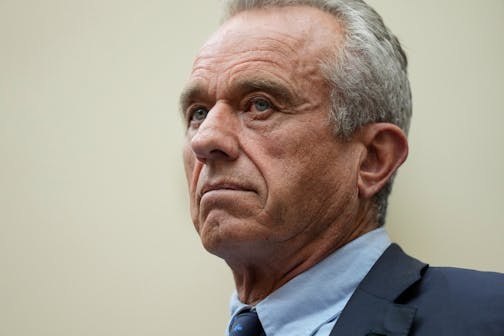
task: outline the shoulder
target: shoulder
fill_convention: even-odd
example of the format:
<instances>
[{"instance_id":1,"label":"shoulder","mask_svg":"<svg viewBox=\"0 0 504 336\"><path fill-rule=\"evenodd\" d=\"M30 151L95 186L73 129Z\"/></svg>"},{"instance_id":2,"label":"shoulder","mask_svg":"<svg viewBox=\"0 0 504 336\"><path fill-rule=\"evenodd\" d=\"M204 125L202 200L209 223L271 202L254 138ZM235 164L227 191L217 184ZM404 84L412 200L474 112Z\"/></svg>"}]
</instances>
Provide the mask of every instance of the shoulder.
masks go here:
<instances>
[{"instance_id":1,"label":"shoulder","mask_svg":"<svg viewBox=\"0 0 504 336\"><path fill-rule=\"evenodd\" d=\"M504 304L504 274L493 272L485 272L473 270L449 267L428 267L422 277L420 288L424 293L431 293L454 302L461 301L467 301L471 302L483 300L490 305L494 300L496 304Z\"/></svg>"},{"instance_id":2,"label":"shoulder","mask_svg":"<svg viewBox=\"0 0 504 336\"><path fill-rule=\"evenodd\" d=\"M447 267L430 267L425 270L421 280L406 293L404 299L412 306L416 307L420 326L436 325L436 329L442 329L451 334L456 330L458 334L463 335L467 334L474 335L504 335L504 274Z\"/></svg>"},{"instance_id":3,"label":"shoulder","mask_svg":"<svg viewBox=\"0 0 504 336\"><path fill-rule=\"evenodd\" d=\"M408 255L396 244L392 244L382 255L361 283L341 314L335 330L343 334L358 334L353 331L365 331L372 327L387 335L391 329L404 332L394 334L422 336L443 335L504 336L504 274L445 267L432 267Z\"/></svg>"},{"instance_id":4,"label":"shoulder","mask_svg":"<svg viewBox=\"0 0 504 336\"><path fill-rule=\"evenodd\" d=\"M423 276L423 281L432 285L443 285L453 287L453 288L462 290L472 288L476 285L497 285L504 286L504 274L495 272L486 272L468 269L449 267L428 267ZM483 288L487 290L491 288ZM500 289L504 291L504 287ZM493 288L494 290L499 288Z\"/></svg>"}]
</instances>

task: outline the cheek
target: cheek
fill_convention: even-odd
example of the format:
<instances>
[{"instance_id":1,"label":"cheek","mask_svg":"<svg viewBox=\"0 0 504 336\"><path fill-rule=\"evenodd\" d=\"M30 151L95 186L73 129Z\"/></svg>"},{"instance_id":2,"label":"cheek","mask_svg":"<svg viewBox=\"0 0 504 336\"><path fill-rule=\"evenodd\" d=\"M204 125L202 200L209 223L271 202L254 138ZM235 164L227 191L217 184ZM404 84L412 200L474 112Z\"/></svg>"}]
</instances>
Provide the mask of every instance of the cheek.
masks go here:
<instances>
[{"instance_id":1,"label":"cheek","mask_svg":"<svg viewBox=\"0 0 504 336\"><path fill-rule=\"evenodd\" d=\"M348 154L348 146L337 143L333 137L330 128L323 132L305 129L289 131L290 135L295 134L299 136L285 136L285 134L271 134L269 141L265 142L263 155L271 160L261 160L260 168L268 184L268 208L274 207L279 216L285 216L287 221L293 221L292 216L301 218L305 215L313 215L313 212L323 212L325 208L342 201L352 193L355 179L352 167L352 159Z\"/></svg>"},{"instance_id":2,"label":"cheek","mask_svg":"<svg viewBox=\"0 0 504 336\"><path fill-rule=\"evenodd\" d=\"M297 211L302 205L301 201L307 194L306 176L313 176L313 172L310 172L310 154L302 145L296 136L286 137L285 134L276 134L273 132L260 142L259 150L249 155L252 160L261 174L266 184L266 192L264 209L261 220L268 226L275 226L278 228L286 227L286 224L292 225L293 218L292 213Z\"/></svg>"},{"instance_id":3,"label":"cheek","mask_svg":"<svg viewBox=\"0 0 504 336\"><path fill-rule=\"evenodd\" d=\"M194 205L194 194L196 187L198 178L196 170L196 159L190 147L186 144L183 150L183 158L185 174L190 194L191 209Z\"/></svg>"},{"instance_id":4,"label":"cheek","mask_svg":"<svg viewBox=\"0 0 504 336\"><path fill-rule=\"evenodd\" d=\"M188 181L189 183L191 174L194 168L195 157L194 156L187 143L184 147L183 152L183 158L185 173L187 181Z\"/></svg>"},{"instance_id":5,"label":"cheek","mask_svg":"<svg viewBox=\"0 0 504 336\"><path fill-rule=\"evenodd\" d=\"M199 217L200 211L199 206L196 199L197 185L200 178L202 167L202 163L197 160L189 144L185 143L183 150L183 157L185 173L188 185L189 192L190 208L191 217L195 228L198 233L200 233L200 222Z\"/></svg>"}]
</instances>

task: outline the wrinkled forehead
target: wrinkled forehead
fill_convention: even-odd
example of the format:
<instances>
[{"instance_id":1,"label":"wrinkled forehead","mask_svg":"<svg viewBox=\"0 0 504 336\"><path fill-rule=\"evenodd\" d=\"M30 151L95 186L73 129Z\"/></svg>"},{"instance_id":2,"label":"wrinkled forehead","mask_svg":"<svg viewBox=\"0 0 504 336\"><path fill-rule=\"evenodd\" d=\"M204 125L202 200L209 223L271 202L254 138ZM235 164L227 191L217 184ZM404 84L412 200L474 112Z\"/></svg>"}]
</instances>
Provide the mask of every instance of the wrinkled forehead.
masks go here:
<instances>
[{"instance_id":1,"label":"wrinkled forehead","mask_svg":"<svg viewBox=\"0 0 504 336\"><path fill-rule=\"evenodd\" d=\"M341 23L333 16L316 8L307 6L290 6L288 7L278 7L255 9L241 12L227 20L207 41L201 48L196 61L201 57L211 57L214 52L223 51L236 55L245 50L250 50L254 48L267 48L286 53L285 57L293 55L289 53L300 53L307 57L316 57L323 53L334 50L334 46L342 42L343 30Z\"/></svg>"}]
</instances>

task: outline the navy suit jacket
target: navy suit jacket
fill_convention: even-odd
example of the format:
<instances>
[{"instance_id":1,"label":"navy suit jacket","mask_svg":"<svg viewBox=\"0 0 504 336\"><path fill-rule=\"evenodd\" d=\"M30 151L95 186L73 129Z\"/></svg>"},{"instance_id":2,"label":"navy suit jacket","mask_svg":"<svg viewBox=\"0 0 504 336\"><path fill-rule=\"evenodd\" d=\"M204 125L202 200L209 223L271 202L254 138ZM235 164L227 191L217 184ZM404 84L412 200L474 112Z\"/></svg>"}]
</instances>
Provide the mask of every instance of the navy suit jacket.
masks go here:
<instances>
[{"instance_id":1,"label":"navy suit jacket","mask_svg":"<svg viewBox=\"0 0 504 336\"><path fill-rule=\"evenodd\" d=\"M342 312L330 336L397 336L401 335L428 336L474 335L489 336L504 336L504 274L452 268L431 267L405 254L398 245L392 244L379 259L358 287Z\"/></svg>"}]
</instances>

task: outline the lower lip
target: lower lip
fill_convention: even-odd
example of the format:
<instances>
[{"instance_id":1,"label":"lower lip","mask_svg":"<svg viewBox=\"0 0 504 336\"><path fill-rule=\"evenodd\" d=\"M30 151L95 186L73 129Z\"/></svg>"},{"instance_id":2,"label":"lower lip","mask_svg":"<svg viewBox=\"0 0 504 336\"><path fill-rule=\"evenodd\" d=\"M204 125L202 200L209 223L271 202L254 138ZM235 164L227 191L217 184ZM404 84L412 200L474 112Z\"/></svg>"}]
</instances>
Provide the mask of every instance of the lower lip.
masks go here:
<instances>
[{"instance_id":1,"label":"lower lip","mask_svg":"<svg viewBox=\"0 0 504 336\"><path fill-rule=\"evenodd\" d=\"M215 189L204 193L201 198L209 197L214 196L231 196L236 197L237 192L238 193L248 193L253 192L249 190L237 189Z\"/></svg>"}]
</instances>

